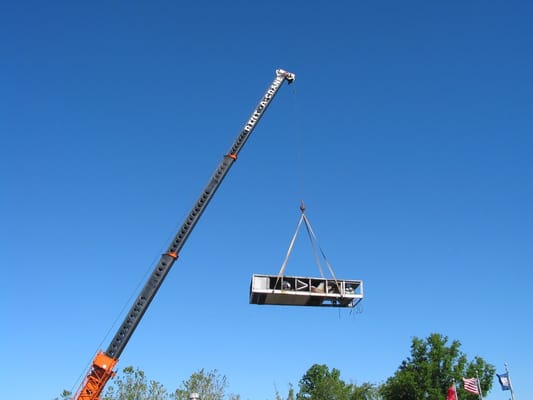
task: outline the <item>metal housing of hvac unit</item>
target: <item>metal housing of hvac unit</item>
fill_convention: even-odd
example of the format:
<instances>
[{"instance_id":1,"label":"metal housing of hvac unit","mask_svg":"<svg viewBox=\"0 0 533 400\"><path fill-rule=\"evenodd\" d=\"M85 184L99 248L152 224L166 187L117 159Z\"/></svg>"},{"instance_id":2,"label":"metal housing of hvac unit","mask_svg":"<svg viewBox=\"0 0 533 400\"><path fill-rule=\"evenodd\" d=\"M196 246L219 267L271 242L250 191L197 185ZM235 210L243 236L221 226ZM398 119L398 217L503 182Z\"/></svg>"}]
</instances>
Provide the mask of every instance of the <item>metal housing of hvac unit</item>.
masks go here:
<instances>
[{"instance_id":1,"label":"metal housing of hvac unit","mask_svg":"<svg viewBox=\"0 0 533 400\"><path fill-rule=\"evenodd\" d=\"M298 277L253 274L250 286L250 304L286 305L301 306L355 307L363 298L363 282L358 280L350 280Z\"/></svg>"}]
</instances>

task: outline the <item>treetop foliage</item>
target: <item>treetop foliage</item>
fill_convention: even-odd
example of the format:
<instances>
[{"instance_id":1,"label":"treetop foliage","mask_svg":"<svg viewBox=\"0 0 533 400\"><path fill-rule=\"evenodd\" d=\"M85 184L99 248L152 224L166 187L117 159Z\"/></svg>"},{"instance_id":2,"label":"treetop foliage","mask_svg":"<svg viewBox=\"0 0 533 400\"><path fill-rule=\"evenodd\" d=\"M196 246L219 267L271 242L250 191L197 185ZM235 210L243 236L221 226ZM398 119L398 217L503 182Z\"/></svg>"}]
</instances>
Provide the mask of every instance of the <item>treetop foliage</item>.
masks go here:
<instances>
[{"instance_id":1,"label":"treetop foliage","mask_svg":"<svg viewBox=\"0 0 533 400\"><path fill-rule=\"evenodd\" d=\"M223 400L228 383L226 376L219 374L217 370L207 372L202 369L201 370L192 374L189 380L183 382L180 388L177 389L174 394L176 400L188 400L191 393L198 393L201 400Z\"/></svg>"},{"instance_id":2,"label":"treetop foliage","mask_svg":"<svg viewBox=\"0 0 533 400\"><path fill-rule=\"evenodd\" d=\"M410 356L403 360L395 373L380 385L365 382L359 386L352 382L348 383L341 379L341 372L335 368L329 369L325 364L314 364L307 370L298 383L298 392L290 383L287 396L283 397L276 389L274 400L442 400L446 398L448 388L455 383L458 390L458 397L462 400L477 400L477 396L462 389L462 378L479 378L483 394L490 392L496 368L476 355L470 362L461 349L461 344L458 340L449 341L448 337L434 333L425 338L413 338L410 349ZM147 378L142 370L127 366L113 380L101 400L189 400L190 393L198 393L201 400L241 400L239 395L225 393L229 385L227 378L216 370L208 371L202 369L194 373L173 392L167 390L161 383ZM57 400L70 400L71 393L64 390Z\"/></svg>"},{"instance_id":3,"label":"treetop foliage","mask_svg":"<svg viewBox=\"0 0 533 400\"><path fill-rule=\"evenodd\" d=\"M491 390L495 368L479 357L475 357L473 361L468 361L467 357L460 349L461 344L457 339L448 344L448 337L434 333L424 339L416 338L412 340L410 357L403 361L396 373L383 384L380 391L384 400L441 400L446 398L447 389L452 385L461 383L463 377L479 377L481 384L482 391L486 393ZM477 396L465 391L458 384L459 392L459 398L466 400L475 400Z\"/></svg>"}]
</instances>

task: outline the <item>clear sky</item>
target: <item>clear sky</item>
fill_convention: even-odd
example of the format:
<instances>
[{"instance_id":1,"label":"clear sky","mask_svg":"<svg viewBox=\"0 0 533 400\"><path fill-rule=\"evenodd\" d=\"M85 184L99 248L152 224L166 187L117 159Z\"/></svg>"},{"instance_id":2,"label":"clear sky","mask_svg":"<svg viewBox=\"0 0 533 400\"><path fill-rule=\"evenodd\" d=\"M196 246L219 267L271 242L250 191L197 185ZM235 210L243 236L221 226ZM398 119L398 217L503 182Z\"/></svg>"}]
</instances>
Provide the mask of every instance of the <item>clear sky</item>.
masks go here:
<instances>
[{"instance_id":1,"label":"clear sky","mask_svg":"<svg viewBox=\"0 0 533 400\"><path fill-rule=\"evenodd\" d=\"M277 388L283 395L315 362L339 369L344 381L380 383L392 375L409 353L411 338L440 333L460 342L469 359L479 355L502 372L508 362L517 400L532 398L531 361L533 357L532 282L533 114L533 5L527 1L316 1L3 2L0 8L0 219L2 399L52 399L64 389L75 389L97 349L106 348L123 315L219 163L280 67L297 74L295 85L282 87L193 233L122 356L118 367L137 366L172 390L199 369L217 370L229 379L228 391L248 400L273 400ZM278 274L299 217L300 199L305 199L309 219L338 278L364 280L365 296L360 312L325 308L255 306L247 303L252 273ZM287 267L286 275L320 276L308 242L302 234ZM508 400L496 381L486 400Z\"/></svg>"}]
</instances>

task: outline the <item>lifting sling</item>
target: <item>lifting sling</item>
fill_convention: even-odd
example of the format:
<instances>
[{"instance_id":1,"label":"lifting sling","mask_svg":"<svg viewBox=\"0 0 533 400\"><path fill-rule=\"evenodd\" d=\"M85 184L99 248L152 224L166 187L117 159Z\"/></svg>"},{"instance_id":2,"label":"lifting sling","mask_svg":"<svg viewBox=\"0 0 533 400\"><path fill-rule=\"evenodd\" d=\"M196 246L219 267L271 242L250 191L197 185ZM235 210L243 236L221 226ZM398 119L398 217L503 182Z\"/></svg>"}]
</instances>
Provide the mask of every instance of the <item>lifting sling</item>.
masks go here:
<instances>
[{"instance_id":1,"label":"lifting sling","mask_svg":"<svg viewBox=\"0 0 533 400\"><path fill-rule=\"evenodd\" d=\"M316 236L311 226L310 222L305 213L306 208L303 201L302 201L300 206L301 214L297 227L291 241L285 258L278 274L275 287L277 287L278 282L283 277L290 256L294 247L295 242L303 222L306 228L313 252L314 257L318 267L321 277L325 278L319 255L319 251L337 287L340 287L332 267L327 258L324 252L318 243Z\"/></svg>"}]
</instances>

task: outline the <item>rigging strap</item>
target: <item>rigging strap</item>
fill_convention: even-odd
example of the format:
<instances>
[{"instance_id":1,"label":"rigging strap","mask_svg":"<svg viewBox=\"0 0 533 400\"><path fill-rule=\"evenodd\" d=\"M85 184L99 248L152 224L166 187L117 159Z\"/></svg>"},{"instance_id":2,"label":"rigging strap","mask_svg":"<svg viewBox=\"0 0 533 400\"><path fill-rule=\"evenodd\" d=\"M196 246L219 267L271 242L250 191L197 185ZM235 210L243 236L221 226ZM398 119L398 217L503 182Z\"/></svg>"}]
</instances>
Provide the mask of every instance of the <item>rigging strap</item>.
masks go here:
<instances>
[{"instance_id":1,"label":"rigging strap","mask_svg":"<svg viewBox=\"0 0 533 400\"><path fill-rule=\"evenodd\" d=\"M336 286L340 289L339 284L332 267L327 258L324 252L320 246L312 228L309 220L305 214L305 206L303 200L300 207L302 213L293 236L290 243L286 256L278 274L274 288L276 288L279 281L283 276L290 256L294 247L295 242L302 224L304 221L311 244L313 252L321 277L325 279L319 255L319 251L331 275L335 281Z\"/></svg>"},{"instance_id":2,"label":"rigging strap","mask_svg":"<svg viewBox=\"0 0 533 400\"><path fill-rule=\"evenodd\" d=\"M288 260L291 254L300 228L302 223L304 220L304 214L302 210L302 214L297 225L296 231L295 232L292 238L285 258L277 277L276 282L274 288L278 286L277 285L280 279L284 274L285 269L288 262Z\"/></svg>"}]
</instances>

